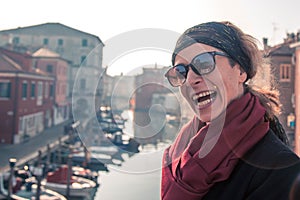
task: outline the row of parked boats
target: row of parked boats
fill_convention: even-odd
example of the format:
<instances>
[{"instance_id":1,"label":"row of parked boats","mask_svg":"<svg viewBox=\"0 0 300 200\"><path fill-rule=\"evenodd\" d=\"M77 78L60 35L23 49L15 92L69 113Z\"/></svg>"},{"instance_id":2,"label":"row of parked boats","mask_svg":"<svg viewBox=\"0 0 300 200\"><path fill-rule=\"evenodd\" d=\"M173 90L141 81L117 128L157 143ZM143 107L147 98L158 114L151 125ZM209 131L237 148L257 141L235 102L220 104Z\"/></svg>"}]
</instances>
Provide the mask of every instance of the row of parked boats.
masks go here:
<instances>
[{"instance_id":1,"label":"row of parked boats","mask_svg":"<svg viewBox=\"0 0 300 200\"><path fill-rule=\"evenodd\" d=\"M98 172L92 171L79 166L72 166L70 170L69 165L61 165L54 170L47 172L46 176L39 180L38 181L39 177L36 177L27 166L24 166L24 169L15 169L12 180L12 189L10 199L20 200L37 199L38 186L39 190L38 198L41 200L65 200L68 198L76 197L76 198L92 196L97 189L98 184L97 181L99 175ZM9 190L9 181L10 173L5 173L0 175L0 181L1 199L8 199Z\"/></svg>"},{"instance_id":2,"label":"row of parked boats","mask_svg":"<svg viewBox=\"0 0 300 200\"><path fill-rule=\"evenodd\" d=\"M132 138L128 137L123 133L123 129L126 119L120 118L115 118L112 114L109 109L102 109L97 116L97 120L102 131L110 142L104 145L102 143L90 146L82 145L83 141L78 146L78 140L74 140L75 128L81 124L77 121L72 123L65 127L65 133L72 135L72 140L66 141L60 148L55 150L51 155L52 159L51 163L45 162L50 158L43 158L44 161L33 162L27 165L15 167L12 177L11 172L7 172L0 174L0 199L14 199L19 200L32 199L49 200L82 199L92 199L100 183L99 170L103 170L108 171L107 165L120 165L124 161L121 154L125 153L138 152L139 144ZM57 155L64 158L57 162ZM37 176L36 169L43 170ZM42 169L40 163L44 162ZM77 139L83 139L76 135Z\"/></svg>"},{"instance_id":3,"label":"row of parked boats","mask_svg":"<svg viewBox=\"0 0 300 200\"><path fill-rule=\"evenodd\" d=\"M76 198L83 199L92 199L100 184L101 180L99 176L99 171L109 171L107 165L120 165L124 161L122 155L124 152L116 146L93 146L88 148L80 146L76 147L73 145L71 149L73 153L68 152L66 155L73 155L71 156L64 157L62 164L59 163L43 164L41 170L39 177L36 172L38 167L37 167L36 162L27 165L15 167L12 179L12 191L9 193L10 172L5 172L0 175L0 199L7 199L8 195L11 194L11 199L21 200L28 199L36 199L38 187L40 188L39 199L60 200ZM66 148L60 150L66 151ZM48 158L44 158L43 162Z\"/></svg>"}]
</instances>

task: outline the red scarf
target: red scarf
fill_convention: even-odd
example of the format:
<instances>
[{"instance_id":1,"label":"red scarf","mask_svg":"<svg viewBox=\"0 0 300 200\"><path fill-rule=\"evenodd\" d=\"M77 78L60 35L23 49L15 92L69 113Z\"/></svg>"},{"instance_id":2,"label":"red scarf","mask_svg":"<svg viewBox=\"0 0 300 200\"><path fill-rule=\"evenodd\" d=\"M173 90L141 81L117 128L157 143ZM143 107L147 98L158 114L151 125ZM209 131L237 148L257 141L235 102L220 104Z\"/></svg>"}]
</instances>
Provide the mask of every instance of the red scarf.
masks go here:
<instances>
[{"instance_id":1,"label":"red scarf","mask_svg":"<svg viewBox=\"0 0 300 200\"><path fill-rule=\"evenodd\" d=\"M257 142L263 138L269 129L269 123L264 121L265 108L259 102L258 98L249 92L240 98L232 102L228 107L225 113L209 124L204 126L197 132L199 128L199 121L196 117L188 124L182 128L176 140L169 148L165 150L163 161L161 195L163 200L180 200L184 199L193 200L197 200L202 199L212 186L216 183L222 181L227 180L237 164L239 158L242 158ZM195 135L191 138L194 133Z\"/></svg>"}]
</instances>

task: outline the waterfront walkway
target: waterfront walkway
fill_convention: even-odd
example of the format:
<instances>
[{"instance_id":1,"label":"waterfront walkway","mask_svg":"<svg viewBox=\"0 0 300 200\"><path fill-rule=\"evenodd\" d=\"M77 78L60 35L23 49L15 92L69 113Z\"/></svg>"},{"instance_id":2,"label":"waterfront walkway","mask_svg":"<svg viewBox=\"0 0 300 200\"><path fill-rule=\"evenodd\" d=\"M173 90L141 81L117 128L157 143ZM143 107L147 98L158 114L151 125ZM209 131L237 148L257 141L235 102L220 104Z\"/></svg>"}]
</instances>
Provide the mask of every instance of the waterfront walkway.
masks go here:
<instances>
[{"instance_id":1,"label":"waterfront walkway","mask_svg":"<svg viewBox=\"0 0 300 200\"><path fill-rule=\"evenodd\" d=\"M17 159L17 165L28 160L37 156L38 155L38 151L43 148L43 149L47 147L48 144L52 144L60 138L64 137L64 126L69 123L71 121L67 121L65 122L47 129L40 133L36 136L23 143L11 145L12 144L0 144L0 172L7 171L9 168L9 158L13 158L12 157Z\"/></svg>"}]
</instances>

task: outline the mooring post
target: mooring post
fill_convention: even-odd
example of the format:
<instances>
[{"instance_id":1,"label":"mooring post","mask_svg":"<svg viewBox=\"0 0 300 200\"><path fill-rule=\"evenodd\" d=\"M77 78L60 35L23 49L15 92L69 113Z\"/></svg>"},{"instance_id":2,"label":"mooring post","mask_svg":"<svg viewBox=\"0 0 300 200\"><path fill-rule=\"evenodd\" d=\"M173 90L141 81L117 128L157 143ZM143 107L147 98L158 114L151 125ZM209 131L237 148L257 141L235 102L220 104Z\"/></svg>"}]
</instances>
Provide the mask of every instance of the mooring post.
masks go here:
<instances>
[{"instance_id":1,"label":"mooring post","mask_svg":"<svg viewBox=\"0 0 300 200\"><path fill-rule=\"evenodd\" d=\"M14 173L14 168L17 161L17 159L15 158L10 158L9 161L10 171L8 185L8 194L7 198L10 200L11 200L11 198L13 187L13 182L12 184Z\"/></svg>"}]
</instances>

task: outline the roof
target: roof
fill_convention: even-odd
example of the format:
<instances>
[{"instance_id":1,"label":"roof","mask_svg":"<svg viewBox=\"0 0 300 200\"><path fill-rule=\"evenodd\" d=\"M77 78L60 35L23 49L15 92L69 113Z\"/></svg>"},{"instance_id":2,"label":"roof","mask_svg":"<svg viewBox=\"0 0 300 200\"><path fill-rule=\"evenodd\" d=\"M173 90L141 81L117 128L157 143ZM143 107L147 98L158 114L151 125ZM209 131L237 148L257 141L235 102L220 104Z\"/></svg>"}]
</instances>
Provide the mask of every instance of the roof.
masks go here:
<instances>
[{"instance_id":1,"label":"roof","mask_svg":"<svg viewBox=\"0 0 300 200\"><path fill-rule=\"evenodd\" d=\"M45 24L41 24L30 26L24 27L20 27L13 29L4 30L0 31L0 33L13 33L23 35L21 34L28 35L26 34L35 35L45 35L70 36L78 36L82 37L84 35L98 39L100 43L104 44L103 43L99 37L95 35L82 31L78 30L62 24L60 23L43 23Z\"/></svg>"},{"instance_id":2,"label":"roof","mask_svg":"<svg viewBox=\"0 0 300 200\"><path fill-rule=\"evenodd\" d=\"M21 52L15 51L8 49L0 47L0 54L6 55L8 57L13 61L18 64L18 65L22 67L20 68L24 67L24 63L27 59L31 57L31 55L27 52Z\"/></svg>"},{"instance_id":3,"label":"roof","mask_svg":"<svg viewBox=\"0 0 300 200\"><path fill-rule=\"evenodd\" d=\"M60 58L60 55L55 52L50 50L46 48L41 48L39 49L33 53L32 54L33 57L43 57L56 58Z\"/></svg>"},{"instance_id":4,"label":"roof","mask_svg":"<svg viewBox=\"0 0 300 200\"><path fill-rule=\"evenodd\" d=\"M12 58L0 51L0 71L3 72L10 72L21 73L30 74L46 76L48 77L52 75L39 69L33 69L33 71L31 72L29 72L23 69L23 67L15 61L14 62L13 58Z\"/></svg>"},{"instance_id":5,"label":"roof","mask_svg":"<svg viewBox=\"0 0 300 200\"><path fill-rule=\"evenodd\" d=\"M7 56L1 53L0 54L0 71L12 72L23 71L21 66L15 62Z\"/></svg>"},{"instance_id":6,"label":"roof","mask_svg":"<svg viewBox=\"0 0 300 200\"><path fill-rule=\"evenodd\" d=\"M292 56L295 50L294 48L290 48L290 43L283 43L278 45L277 45L268 49L268 56L282 55L283 56Z\"/></svg>"}]
</instances>

